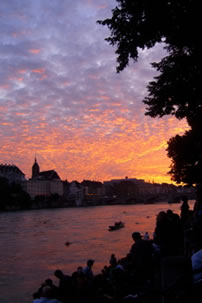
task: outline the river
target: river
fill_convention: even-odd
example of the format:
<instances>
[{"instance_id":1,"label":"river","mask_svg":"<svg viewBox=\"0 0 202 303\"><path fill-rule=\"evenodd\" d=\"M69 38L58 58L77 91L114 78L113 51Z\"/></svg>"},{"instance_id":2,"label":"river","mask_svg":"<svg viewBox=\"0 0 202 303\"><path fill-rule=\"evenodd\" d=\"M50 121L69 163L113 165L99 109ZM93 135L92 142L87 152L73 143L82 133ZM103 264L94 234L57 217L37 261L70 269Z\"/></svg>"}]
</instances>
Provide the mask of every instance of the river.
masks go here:
<instances>
[{"instance_id":1,"label":"river","mask_svg":"<svg viewBox=\"0 0 202 303\"><path fill-rule=\"evenodd\" d=\"M124 257L129 250L133 242L131 238L132 231L139 231L142 235L147 231L152 239L156 219L156 215L162 210L170 209L179 214L180 210L180 204L176 204L158 203L160 204L140 205L131 205L101 206L81 208L63 208L0 213L0 230L1 240L0 263L0 303L25 303L32 302L32 293L36 291L45 279L50 278L57 284L58 283L53 274L56 269L61 269L64 273L71 274L79 266L85 266L87 259L91 258L95 260L93 269L94 273L99 273L104 265L108 265L110 256L113 252L119 258ZM108 226L119 220L125 221L125 228L111 232L108 231ZM190 208L193 209L193 201L189 201ZM70 245L65 245L66 242L70 242Z\"/></svg>"}]
</instances>

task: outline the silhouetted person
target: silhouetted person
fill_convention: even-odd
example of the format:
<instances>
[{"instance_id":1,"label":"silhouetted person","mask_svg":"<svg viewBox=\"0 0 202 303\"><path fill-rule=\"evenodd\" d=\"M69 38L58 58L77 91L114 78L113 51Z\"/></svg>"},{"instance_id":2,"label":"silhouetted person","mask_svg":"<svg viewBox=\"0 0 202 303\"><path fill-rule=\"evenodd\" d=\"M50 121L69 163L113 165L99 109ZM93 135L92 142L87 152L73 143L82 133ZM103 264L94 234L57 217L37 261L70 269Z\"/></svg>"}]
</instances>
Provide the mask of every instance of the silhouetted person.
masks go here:
<instances>
[{"instance_id":1,"label":"silhouetted person","mask_svg":"<svg viewBox=\"0 0 202 303\"><path fill-rule=\"evenodd\" d=\"M58 292L58 296L61 301L68 302L71 297L71 292L72 288L71 281L71 277L67 275L66 275L59 269L55 271L54 275L59 279Z\"/></svg>"},{"instance_id":2,"label":"silhouetted person","mask_svg":"<svg viewBox=\"0 0 202 303\"><path fill-rule=\"evenodd\" d=\"M94 276L92 268L95 261L91 259L88 259L86 265L83 269L83 273L86 279L87 285L87 289L86 287L87 293L87 302L93 302L94 286Z\"/></svg>"},{"instance_id":3,"label":"silhouetted person","mask_svg":"<svg viewBox=\"0 0 202 303\"><path fill-rule=\"evenodd\" d=\"M52 280L50 279L46 279L45 282L46 285L50 287L51 287L53 296L54 298L58 298L58 287L55 285L54 284Z\"/></svg>"},{"instance_id":4,"label":"silhouetted person","mask_svg":"<svg viewBox=\"0 0 202 303\"><path fill-rule=\"evenodd\" d=\"M53 293L51 287L49 286L44 286L41 290L40 298L37 298L33 300L33 303L60 303L60 301L59 301L53 297Z\"/></svg>"},{"instance_id":5,"label":"silhouetted person","mask_svg":"<svg viewBox=\"0 0 202 303\"><path fill-rule=\"evenodd\" d=\"M145 232L144 236L144 240L149 240L149 236L148 232Z\"/></svg>"},{"instance_id":6,"label":"silhouetted person","mask_svg":"<svg viewBox=\"0 0 202 303\"><path fill-rule=\"evenodd\" d=\"M72 275L72 279L73 295L73 300L72 302L76 303L87 302L88 296L88 291L87 286L88 288L88 282L86 277L84 273L83 274L83 269L80 265Z\"/></svg>"},{"instance_id":7,"label":"silhouetted person","mask_svg":"<svg viewBox=\"0 0 202 303\"><path fill-rule=\"evenodd\" d=\"M184 252L184 235L182 223L179 216L176 214L171 211L173 210L168 210L167 212L161 211L157 216L155 231L155 233L154 242L159 245L160 249L160 255L161 257L170 256L182 255Z\"/></svg>"},{"instance_id":8,"label":"silhouetted person","mask_svg":"<svg viewBox=\"0 0 202 303\"><path fill-rule=\"evenodd\" d=\"M189 216L189 207L188 200L186 196L185 195L182 199L183 202L181 206L181 214L180 214L183 225L186 226L187 222L188 224Z\"/></svg>"},{"instance_id":9,"label":"silhouetted person","mask_svg":"<svg viewBox=\"0 0 202 303\"><path fill-rule=\"evenodd\" d=\"M196 200L194 206L194 216L197 217L202 217L202 184L198 184L196 188L197 188L196 193Z\"/></svg>"},{"instance_id":10,"label":"silhouetted person","mask_svg":"<svg viewBox=\"0 0 202 303\"><path fill-rule=\"evenodd\" d=\"M40 298L42 290L46 285L45 283L42 283L38 290L35 294L35 296L36 298ZM39 297L37 297L37 296L38 296Z\"/></svg>"},{"instance_id":11,"label":"silhouetted person","mask_svg":"<svg viewBox=\"0 0 202 303\"><path fill-rule=\"evenodd\" d=\"M110 262L109 262L112 267L115 267L117 264L117 260L115 256L115 254L112 254L110 258Z\"/></svg>"},{"instance_id":12,"label":"silhouetted person","mask_svg":"<svg viewBox=\"0 0 202 303\"><path fill-rule=\"evenodd\" d=\"M134 275L136 280L139 281L143 281L148 279L151 278L152 270L152 246L151 242L147 240L143 240L139 232L135 232L133 233L132 234L132 239L134 240L134 244L132 246L130 250L129 257L131 263L131 267L133 268Z\"/></svg>"},{"instance_id":13,"label":"silhouetted person","mask_svg":"<svg viewBox=\"0 0 202 303\"><path fill-rule=\"evenodd\" d=\"M171 237L168 225L168 220L166 212L162 211L160 211L157 216L156 219L156 224L154 234L154 241L160 248L160 255L162 256L167 255L167 250L170 245L170 243L168 243L168 239Z\"/></svg>"},{"instance_id":14,"label":"silhouetted person","mask_svg":"<svg viewBox=\"0 0 202 303\"><path fill-rule=\"evenodd\" d=\"M94 275L92 269L94 262L94 260L90 259L87 261L86 267L83 268L83 272L88 279L92 279Z\"/></svg>"},{"instance_id":15,"label":"silhouetted person","mask_svg":"<svg viewBox=\"0 0 202 303\"><path fill-rule=\"evenodd\" d=\"M184 230L182 222L179 215L175 213L171 210L167 210L168 226L171 235L170 242L170 248L168 252L169 252L171 256L177 256L184 255Z\"/></svg>"}]
</instances>

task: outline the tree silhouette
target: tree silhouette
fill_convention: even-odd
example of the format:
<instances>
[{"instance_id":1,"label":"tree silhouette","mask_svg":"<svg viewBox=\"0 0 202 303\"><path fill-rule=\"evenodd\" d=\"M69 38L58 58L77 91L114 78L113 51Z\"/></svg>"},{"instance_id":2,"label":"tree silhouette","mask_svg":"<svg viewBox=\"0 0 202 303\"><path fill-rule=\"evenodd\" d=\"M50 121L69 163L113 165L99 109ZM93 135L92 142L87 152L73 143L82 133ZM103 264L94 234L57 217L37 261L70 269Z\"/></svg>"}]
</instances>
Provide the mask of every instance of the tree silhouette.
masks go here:
<instances>
[{"instance_id":1,"label":"tree silhouette","mask_svg":"<svg viewBox=\"0 0 202 303\"><path fill-rule=\"evenodd\" d=\"M31 206L31 200L29 194L25 192L22 188L20 184L13 183L9 183L7 178L1 177L0 178L0 198L1 196L0 210L6 210L13 207L17 209L29 209Z\"/></svg>"},{"instance_id":2,"label":"tree silhouette","mask_svg":"<svg viewBox=\"0 0 202 303\"><path fill-rule=\"evenodd\" d=\"M146 105L146 110L145 114L154 117L162 117L166 115L173 115L178 119L186 118L191 130L182 136L177 136L168 140L168 155L172 160L170 173L174 181L187 183L202 182L202 174L197 173L202 165L200 156L202 139L199 133L201 130L202 106L202 92L201 88L202 76L202 62L201 57L202 49L202 45L198 35L198 31L202 26L202 20L200 16L200 3L192 0L158 0L154 1L146 0L116 0L118 5L112 11L112 17L104 20L99 20L98 23L108 27L112 35L106 39L111 45L116 46L117 61L118 63L117 72L122 71L129 63L130 59L136 62L138 59L139 49L151 48L157 43L161 43L167 51L167 55L158 62L153 62L152 65L159 73L148 85L148 95L143 101ZM185 153L184 149L193 151L195 161L188 157ZM194 144L195 140L200 141L198 145ZM188 146L192 142L192 149ZM186 172L186 178L184 174L184 169Z\"/></svg>"},{"instance_id":3,"label":"tree silhouette","mask_svg":"<svg viewBox=\"0 0 202 303\"><path fill-rule=\"evenodd\" d=\"M177 135L169 140L167 149L168 155L172 160L170 172L169 172L172 176L173 180L174 180L178 183L182 182L190 185L195 184L201 183L202 165L202 145L201 134L196 133L192 130L185 132L185 134L181 136ZM199 139L200 136L200 141Z\"/></svg>"}]
</instances>

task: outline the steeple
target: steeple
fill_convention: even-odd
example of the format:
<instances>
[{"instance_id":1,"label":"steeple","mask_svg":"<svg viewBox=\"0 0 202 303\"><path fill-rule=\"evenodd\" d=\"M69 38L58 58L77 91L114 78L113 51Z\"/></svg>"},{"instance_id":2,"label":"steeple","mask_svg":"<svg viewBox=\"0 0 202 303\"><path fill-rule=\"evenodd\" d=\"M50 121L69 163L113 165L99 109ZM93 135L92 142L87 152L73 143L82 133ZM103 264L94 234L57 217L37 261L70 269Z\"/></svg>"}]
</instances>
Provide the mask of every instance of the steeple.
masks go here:
<instances>
[{"instance_id":1,"label":"steeple","mask_svg":"<svg viewBox=\"0 0 202 303\"><path fill-rule=\"evenodd\" d=\"M40 168L37 162L36 155L35 157L35 161L32 167L32 178L37 178L39 174L40 170Z\"/></svg>"}]
</instances>

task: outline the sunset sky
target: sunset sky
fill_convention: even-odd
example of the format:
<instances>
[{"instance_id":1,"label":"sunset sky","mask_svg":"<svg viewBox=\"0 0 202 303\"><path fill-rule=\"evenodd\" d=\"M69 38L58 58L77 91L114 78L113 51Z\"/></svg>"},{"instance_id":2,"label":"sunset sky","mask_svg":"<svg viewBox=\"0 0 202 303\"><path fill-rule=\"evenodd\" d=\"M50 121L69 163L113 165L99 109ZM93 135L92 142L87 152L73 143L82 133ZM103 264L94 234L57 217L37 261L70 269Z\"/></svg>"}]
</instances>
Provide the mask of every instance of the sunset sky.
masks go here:
<instances>
[{"instance_id":1,"label":"sunset sky","mask_svg":"<svg viewBox=\"0 0 202 303\"><path fill-rule=\"evenodd\" d=\"M96 24L96 20L111 17L111 10L117 3L113 0L1 0L0 6L0 163L15 164L24 172L28 179L31 175L31 168L36 155L41 171L55 169L62 179L81 181L85 179L101 181L124 177L143 179L156 182L170 182L170 178L167 174L170 162L166 155L167 140L176 134L181 134L188 128L185 120L179 121L172 117L168 117L161 119L153 119L144 115L145 106L141 101L147 93L146 85L156 74L149 63L160 59L166 53L159 44L153 49L141 51L138 63L131 62L129 67L119 74L116 73L116 59L115 50L104 39L110 35L108 29L100 25Z\"/></svg>"}]
</instances>

